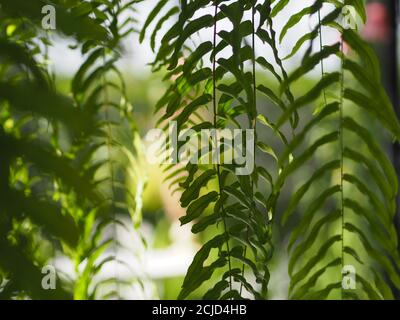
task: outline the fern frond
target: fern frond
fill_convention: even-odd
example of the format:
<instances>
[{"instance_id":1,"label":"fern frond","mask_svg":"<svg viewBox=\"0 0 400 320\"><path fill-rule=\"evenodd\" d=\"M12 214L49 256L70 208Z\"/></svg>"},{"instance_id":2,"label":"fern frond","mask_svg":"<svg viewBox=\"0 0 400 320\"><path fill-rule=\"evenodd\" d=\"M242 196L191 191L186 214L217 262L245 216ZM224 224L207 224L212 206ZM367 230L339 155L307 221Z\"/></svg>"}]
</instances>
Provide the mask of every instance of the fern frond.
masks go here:
<instances>
[{"instance_id":1,"label":"fern frond","mask_svg":"<svg viewBox=\"0 0 400 320\"><path fill-rule=\"evenodd\" d=\"M289 84L310 72L319 64L323 67L324 60L333 55L337 55L343 64L340 72L322 72L321 80L305 95L293 101L277 122L277 129L286 124L293 113L318 102L319 98L324 94L324 106L314 114L301 132L289 144L283 155L294 154L294 159L283 170L280 178L282 183L301 168L305 167L310 159L323 163L292 197L283 215L283 223L291 221L303 211L298 209L301 204L307 204L300 221L293 229L289 242L290 259L289 264L289 273L291 277L290 297L296 299L324 299L330 297L339 297L343 299L381 299L391 295L382 281L383 274L388 274L393 285L398 287L398 260L396 232L392 226L395 209L395 196L397 192L397 184L392 167L375 136L362 124L362 118L356 120L351 116L358 113L349 107L356 106L367 112L398 140L398 122L380 81L379 65L373 52L354 30L343 29L332 23L342 5L352 5L363 16L363 4L348 1L336 4L333 11L319 21L319 25L309 34L300 39L288 57L292 57L306 40L322 37L321 26L332 27L340 33L343 40L355 51L356 58L346 57L342 50L342 43L326 46L322 46L316 54L305 53L301 67L293 71L282 85L282 91ZM342 284L344 268L349 264L355 268L355 288L347 288ZM328 159L320 150L328 143L337 145L336 152ZM310 8L320 8L323 2L316 1L316 7L305 8L299 15L317 13ZM326 91L339 91L339 99L328 101ZM366 281L373 275L379 278L379 285ZM329 134L325 133L335 122L339 128ZM311 134L318 138L309 142ZM325 130L317 130L317 126L324 126ZM290 21L282 34L291 26ZM324 208L332 208L324 214ZM368 174L359 175L360 171Z\"/></svg>"}]
</instances>

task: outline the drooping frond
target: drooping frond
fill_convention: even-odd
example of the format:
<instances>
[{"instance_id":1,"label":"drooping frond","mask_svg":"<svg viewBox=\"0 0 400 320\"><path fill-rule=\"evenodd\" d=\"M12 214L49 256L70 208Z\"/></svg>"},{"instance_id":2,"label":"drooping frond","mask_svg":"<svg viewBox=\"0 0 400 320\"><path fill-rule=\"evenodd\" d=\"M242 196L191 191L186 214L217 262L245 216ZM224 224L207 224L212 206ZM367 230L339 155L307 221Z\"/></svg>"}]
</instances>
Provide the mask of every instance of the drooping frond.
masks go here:
<instances>
[{"instance_id":1,"label":"drooping frond","mask_svg":"<svg viewBox=\"0 0 400 320\"><path fill-rule=\"evenodd\" d=\"M375 134L365 127L364 122L373 120L376 126L384 127L395 139L399 139L399 125L390 102L380 83L379 64L373 52L356 31L339 24L344 5L352 6L364 20L365 16L363 2L355 1L337 2L317 1L314 5L301 11L288 22L280 35L283 40L286 31L302 18L311 15L319 14L319 23L313 31L299 40L288 58L294 55L304 42L311 39L310 49L306 51L301 66L292 72L282 86L282 90L320 65L324 68L324 60L335 56L339 59L340 71L323 72L320 81L302 96L293 101L278 121L277 126L281 129L295 111L302 112L312 104L320 103L302 129L289 144L285 154L293 153L294 159L280 174L285 177L295 175L312 161L318 163L318 169L300 185L291 198L283 215L283 222L298 221L293 227L289 241L290 259L289 263L290 285L290 297L294 299L322 299L329 298L356 299L382 299L393 298L389 285L399 286L398 267L397 236L393 224L397 186L394 170ZM341 41L332 45L323 45L322 26L336 30L341 37ZM323 4L332 10L322 19L320 10ZM312 52L312 42L321 38L319 51ZM350 53L345 53L344 45L350 46ZM355 114L364 114L356 119Z\"/></svg>"}]
</instances>

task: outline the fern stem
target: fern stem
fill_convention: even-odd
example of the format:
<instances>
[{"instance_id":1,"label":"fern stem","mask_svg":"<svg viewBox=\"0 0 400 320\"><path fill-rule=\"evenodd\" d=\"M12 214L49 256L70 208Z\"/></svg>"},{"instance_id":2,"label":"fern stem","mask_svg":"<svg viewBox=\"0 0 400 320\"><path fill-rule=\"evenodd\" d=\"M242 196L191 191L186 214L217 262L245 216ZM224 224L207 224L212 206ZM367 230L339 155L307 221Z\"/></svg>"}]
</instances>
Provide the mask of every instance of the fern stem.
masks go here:
<instances>
[{"instance_id":1,"label":"fern stem","mask_svg":"<svg viewBox=\"0 0 400 320\"><path fill-rule=\"evenodd\" d=\"M109 120L109 113L108 109L109 107L109 103L108 84L103 73L102 79L104 88L105 108L105 119L107 131L106 146L107 144L108 163L110 175L111 187L111 198L112 196L111 205L111 214L113 222L112 227L112 236L115 241L117 239L116 219L115 208L114 202L116 198L114 185L115 183L114 170L112 158L112 129ZM116 293L118 297L120 290L118 280L118 273L117 266L118 266L117 262L114 271L114 275L116 282ZM118 245L114 242L113 248L115 257L116 260L118 253ZM106 58L104 52L103 57L103 64L106 65Z\"/></svg>"},{"instance_id":2,"label":"fern stem","mask_svg":"<svg viewBox=\"0 0 400 320\"><path fill-rule=\"evenodd\" d=\"M253 84L253 109L255 112L255 114L252 120L252 128L256 133L257 125L256 119L257 115L257 102L256 81L256 66L255 39L255 5L254 3L252 10L252 62ZM256 139L253 140L254 148L255 150L256 143ZM254 164L255 162L255 153L254 151L253 158Z\"/></svg>"},{"instance_id":3,"label":"fern stem","mask_svg":"<svg viewBox=\"0 0 400 320\"><path fill-rule=\"evenodd\" d=\"M213 98L213 124L215 129L217 129L217 100L216 95L217 91L216 86L216 53L215 53L217 37L217 24L218 4L218 0L214 0L214 16L213 39L213 55L212 64ZM230 253L229 236L227 230L226 217L223 202L221 206L223 226L224 226L224 231L226 238L226 244L228 259L229 281L229 288L232 292L232 270ZM221 179L220 165L217 162L216 166L218 182L219 196L221 200L221 198L223 193L223 189Z\"/></svg>"},{"instance_id":4,"label":"fern stem","mask_svg":"<svg viewBox=\"0 0 400 320\"><path fill-rule=\"evenodd\" d=\"M253 102L253 109L256 113L251 120L251 128L254 132L253 149L256 150L256 138L257 120L256 116L257 112L257 103L256 80L256 64L255 41L255 6L256 2L253 3L252 10L252 16L251 20L252 26L252 34L251 38L252 44L252 68ZM249 242L249 235L250 231L248 225L246 228L246 237ZM251 185L252 193L254 196L254 182L251 178ZM242 277L244 277L245 265L243 262L242 269ZM246 257L247 251L247 246L245 246L243 256ZM256 156L254 151L253 158L253 163L256 164ZM240 293L242 295L243 283L241 283L240 288ZM253 207L255 208L255 202L253 197L252 202ZM249 211L249 220L251 217L251 211Z\"/></svg>"},{"instance_id":5,"label":"fern stem","mask_svg":"<svg viewBox=\"0 0 400 320\"><path fill-rule=\"evenodd\" d=\"M341 76L340 91L341 89L340 96L340 109L339 114L340 120L339 126L340 144L340 186L341 208L341 263L342 271L344 267L344 223L345 225L344 216L344 191L343 187L344 181L343 183L344 169L344 142L343 119L343 107L344 85L344 65L343 40L341 40L340 48L341 54ZM341 288L341 297L343 301L343 285Z\"/></svg>"}]
</instances>

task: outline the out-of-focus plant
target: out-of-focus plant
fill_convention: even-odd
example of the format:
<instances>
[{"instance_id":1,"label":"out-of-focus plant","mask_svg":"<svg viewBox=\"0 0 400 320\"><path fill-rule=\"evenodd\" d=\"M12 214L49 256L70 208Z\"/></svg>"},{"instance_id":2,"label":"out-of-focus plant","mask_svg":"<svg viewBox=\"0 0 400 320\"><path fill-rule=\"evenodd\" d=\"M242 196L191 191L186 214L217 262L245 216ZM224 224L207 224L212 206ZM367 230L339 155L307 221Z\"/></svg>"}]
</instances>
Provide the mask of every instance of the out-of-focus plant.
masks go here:
<instances>
[{"instance_id":1,"label":"out-of-focus plant","mask_svg":"<svg viewBox=\"0 0 400 320\"><path fill-rule=\"evenodd\" d=\"M86 231L78 249L79 254L76 258L77 272L83 261L85 267L81 273L75 291L75 299L100 298L97 292L100 287L109 287L105 297L110 298L121 298L125 289L133 285L132 279L120 279L118 270L126 270L132 277L136 272L117 252L127 252L124 244L119 241L124 230L124 222L119 220L125 216L131 217L135 230L140 226L141 220L142 194L145 182L140 163L140 142L135 122L132 116L133 109L127 98L124 78L116 64L121 54L121 41L133 32L133 24L134 4L140 1L129 1L125 2L117 1L86 3L85 10L79 11L82 16L95 12L97 24L107 30L108 41L98 42L89 39L82 44L81 51L87 57L72 80L72 91L77 107L95 119L94 126L95 130L76 143L72 148L79 170L88 172L87 178L94 181L106 200L98 208L88 208L91 214L79 216ZM96 282L93 289L93 277L101 272L102 266L110 262L116 271L112 278L108 277ZM136 239L140 246L142 238ZM134 255L130 256L134 261Z\"/></svg>"},{"instance_id":2,"label":"out-of-focus plant","mask_svg":"<svg viewBox=\"0 0 400 320\"><path fill-rule=\"evenodd\" d=\"M136 231L138 247L144 246L138 229L141 222L141 197L146 179L140 168L140 143L132 113L132 107L127 100L123 76L116 66L121 50L121 41L133 31L133 12L136 1L39 1L0 1L2 29L0 51L2 80L0 86L1 102L1 235L0 246L1 294L3 298L27 297L32 298L74 298L78 299L123 298L126 284L131 287L143 275L118 257L118 251L127 250L118 240L126 225L120 220L129 217ZM48 33L41 29L42 9L46 5L55 6L57 17L56 31L75 38L76 46L88 57L73 79L71 86L72 99L57 92L54 80L46 68L48 47L51 43ZM56 290L46 290L42 286L42 267L60 251L75 261L76 279L66 279L59 273ZM112 261L115 271L111 276L101 276L103 268ZM121 280L119 272L121 265L128 269L129 278ZM48 242L44 256L39 250L45 238ZM131 257L137 256L137 252L131 252Z\"/></svg>"}]
</instances>

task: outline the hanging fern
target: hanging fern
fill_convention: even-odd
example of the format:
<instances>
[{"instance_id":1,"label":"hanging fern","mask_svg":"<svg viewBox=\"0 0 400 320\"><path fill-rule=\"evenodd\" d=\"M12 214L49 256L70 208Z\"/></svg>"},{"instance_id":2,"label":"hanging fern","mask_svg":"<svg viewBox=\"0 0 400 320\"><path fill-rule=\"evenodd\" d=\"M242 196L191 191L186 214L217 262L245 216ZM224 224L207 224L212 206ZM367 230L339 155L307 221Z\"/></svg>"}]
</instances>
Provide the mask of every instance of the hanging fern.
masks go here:
<instances>
[{"instance_id":1,"label":"hanging fern","mask_svg":"<svg viewBox=\"0 0 400 320\"><path fill-rule=\"evenodd\" d=\"M288 76L278 54L274 31L270 14L270 4L268 0L261 4L254 1L193 1L187 4L182 1L178 20L163 37L153 67L157 70L165 65L169 71L169 77L175 80L158 104L156 111L165 110L159 123L165 123L167 119L177 121L178 133L189 128L197 132L204 128L225 129L234 127L253 130L255 136L254 145L249 148L255 163L254 170L247 175L237 176L235 170L239 164L230 165L222 164L210 167L188 164L186 168L187 176L179 175L172 185L179 183L183 190L181 198L181 206L188 209L186 216L180 219L183 224L195 221L191 231L198 233L212 226L217 226L219 234L204 245L196 255L184 281L180 298L185 298L211 278L215 285L205 294L205 298L222 299L239 298L250 295L242 293L243 288L256 299L266 298L269 276L268 263L272 255L271 230L277 195L272 193L274 186L273 176L277 176L280 169L276 164L270 168L258 165L258 158L271 157L278 160L277 152L265 141L261 141L257 134L257 122L261 123L264 128L275 130L275 126L267 117L268 111L257 107L257 90L266 95L282 112L293 98L290 88L286 88L284 98L266 86L257 82L256 69L257 64L268 70L281 84ZM274 52L274 58L279 67L279 73L264 57L256 55L256 40L260 39ZM212 39L198 43L197 32L212 29ZM281 132L272 131L275 139L285 146L289 139ZM161 2L153 10L145 24L146 28L162 8ZM230 30L219 30L218 23L228 23L232 26ZM214 120L198 123L199 114L208 116ZM217 190L202 195L202 190L214 184ZM296 113L291 122L294 129L299 121ZM224 270L221 278L211 276L220 269ZM259 188L269 188L270 195L261 193ZM215 14L200 14L210 7ZM174 177L183 170L179 168L167 178ZM211 215L205 213L209 205L213 206ZM248 282L248 270L255 281ZM212 255L212 248L218 249L218 255ZM157 25L164 23L163 16ZM243 123L246 117L248 124ZM214 260L208 260L211 255Z\"/></svg>"},{"instance_id":2,"label":"hanging fern","mask_svg":"<svg viewBox=\"0 0 400 320\"><path fill-rule=\"evenodd\" d=\"M283 215L283 223L300 215L300 220L292 230L289 242L290 259L289 263L290 285L290 297L294 299L324 299L330 297L346 299L381 299L393 298L389 285L399 286L398 269L397 235L393 226L397 181L393 167L374 136L363 124L363 118L354 120L355 108L360 108L391 133L395 140L399 138L399 126L388 98L382 88L378 62L372 51L354 30L343 28L336 20L344 5L352 5L361 17L365 17L363 4L359 1L334 2L328 15L321 20L320 8L328 1L317 1L314 5L293 16L282 30L280 37L283 41L286 30L293 28L299 19L318 14L319 20L318 27L307 36L309 40L320 40L320 47L314 54L310 46L303 58L301 66L292 72L282 86L282 90L320 64L324 71L324 60L332 56L340 57L340 72L323 72L320 81L304 95L295 99L279 120L276 127L281 128L293 113L319 100L322 94L322 106L317 109L285 151L286 155L293 153L295 158L282 172L281 177L288 177L300 170L313 158L320 166L293 195ZM341 35L342 40L332 45L323 45L323 34L321 26L332 28ZM354 288L347 288L342 282L342 274L350 264L356 272ZM327 157L320 154L328 147L336 151ZM348 55L344 52L344 43L352 49ZM293 51L292 56L301 46L301 38ZM300 204L306 204L304 211L298 209ZM318 213L326 207L329 213Z\"/></svg>"},{"instance_id":3,"label":"hanging fern","mask_svg":"<svg viewBox=\"0 0 400 320\"><path fill-rule=\"evenodd\" d=\"M274 143L261 141L257 134L255 144L260 150L276 159L275 166L256 166L252 176L239 177L232 173L232 168L223 164L212 167L199 166L190 164L186 166L187 175L183 178L181 166L168 176L169 180L176 177L170 185L179 184L182 190L181 203L188 213L180 220L184 224L195 221L191 231L198 233L215 224L220 234L204 244L195 257L184 281L180 298L185 298L206 281L213 280L215 286L205 294L205 298L241 298L242 285L257 298L266 298L269 274L266 268L272 252L271 237L271 223L275 215L276 205L286 181L302 169L310 159L320 159L320 150L327 145L336 145L337 155L325 163L293 194L283 216L284 224L290 218L301 217L291 234L289 246L291 250L289 273L291 277L290 294L291 298L325 298L338 288L342 298L392 298L384 273L397 285L397 239L393 224L397 183L392 166L376 140L362 124L347 115L346 109L356 106L366 110L398 139L399 126L389 101L381 86L378 62L371 50L355 31L345 29L337 22L342 19L343 6L352 6L364 21L366 16L363 1L318 1L291 16L277 37L273 20L289 5L290 1L182 1L179 7L167 8L167 1L161 1L154 8L142 29L141 40L157 15L161 16L151 36L152 50L160 27L180 9L178 19L161 39L153 67L155 71L165 66L169 71L167 78L174 81L156 107L156 111L165 110L158 124L163 125L168 120L177 120L178 133L190 128L198 132L203 128L225 129L234 126L257 130L257 121L273 131ZM318 23L313 30L299 38L286 58L279 57L280 45L301 20L318 15ZM320 81L304 95L296 98L290 88L298 80L319 66L323 72ZM342 271L347 264L356 265L358 291L342 290ZM271 110L262 110L257 104L256 89L278 107L281 113L274 124L270 119ZM269 72L281 88L277 91L256 81L256 65ZM306 43L310 44L304 54L300 67L289 73L285 69L283 61L296 56ZM331 28L341 35L343 41L330 45L323 45L323 28ZM236 258L243 261L245 267L251 269L261 288L249 283L235 263ZM338 56L342 66L339 71L325 72L324 61L331 56ZM255 38L259 39L273 54L268 56L258 56ZM270 186L270 194L256 191L261 176ZM319 212L327 202L337 207L329 214L321 216ZM303 108L315 103L321 104L310 117ZM219 30L217 24L229 20L232 30ZM216 190L203 195L201 190L208 188L216 180ZM356 174L365 168L369 173L363 182ZM351 57L343 53L344 42L352 48ZM370 157L351 146L364 145ZM220 269L225 270L221 279L211 276ZM213 34L213 39L203 41L204 31ZM325 5L331 11L322 18L321 10ZM328 180L326 190L315 185ZM239 119L243 115L248 117L248 127ZM213 121L202 120L199 115L208 115ZM367 277L376 279L374 285L366 281ZM232 282L242 283L238 292ZM304 214L298 209L308 203ZM206 213L209 205L213 206L211 215ZM218 248L218 255L211 254L213 248ZM314 43L319 40L319 49L314 48ZM370 208L365 207L365 200L369 201ZM345 137L346 133L351 134L351 140ZM360 242L353 246L357 236ZM327 126L326 131L316 129ZM249 12L250 21L244 17ZM271 147L279 142L281 147ZM247 256L251 248L252 258ZM380 213L372 215L371 210Z\"/></svg>"}]
</instances>

